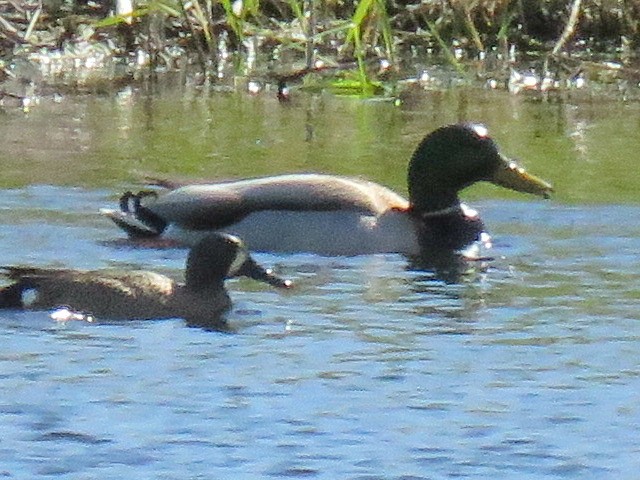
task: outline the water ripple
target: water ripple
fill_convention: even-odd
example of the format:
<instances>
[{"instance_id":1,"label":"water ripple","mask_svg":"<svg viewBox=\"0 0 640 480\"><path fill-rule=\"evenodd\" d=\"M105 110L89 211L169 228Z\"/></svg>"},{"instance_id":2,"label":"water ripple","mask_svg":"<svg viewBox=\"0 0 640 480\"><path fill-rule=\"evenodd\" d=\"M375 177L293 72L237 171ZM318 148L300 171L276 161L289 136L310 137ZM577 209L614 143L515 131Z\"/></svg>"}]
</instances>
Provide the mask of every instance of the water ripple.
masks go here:
<instances>
[{"instance_id":1,"label":"water ripple","mask_svg":"<svg viewBox=\"0 0 640 480\"><path fill-rule=\"evenodd\" d=\"M186 327L181 320L93 324L78 322L55 324L46 313L3 312L0 321L5 345L0 353L1 416L0 475L23 478L45 475L64 478L125 478L134 475L157 478L191 477L392 479L469 477L532 478L633 478L640 467L636 440L640 431L640 413L636 393L640 388L640 353L636 306L640 284L640 226L622 220L639 216L635 207L542 207L532 213L530 204L508 204L512 216L531 216L526 226L501 217L504 203L483 205L487 221L502 233L495 241L500 255L487 273L453 286L408 269L403 257L387 255L338 259L302 255L258 257L297 281L296 291L283 295L241 280L229 282L236 307L228 317L236 333L222 334ZM89 269L111 265L150 265L180 276L185 252L118 248L98 242L114 232L97 221L84 229L85 211L103 205L106 192L74 190L57 199L55 187L9 192L0 199L0 208L26 201L32 211L18 222L1 208L0 238L19 238L3 245L4 263L68 264ZM38 218L50 215L55 220L43 226ZM55 241L64 234L69 243Z\"/></svg>"}]
</instances>

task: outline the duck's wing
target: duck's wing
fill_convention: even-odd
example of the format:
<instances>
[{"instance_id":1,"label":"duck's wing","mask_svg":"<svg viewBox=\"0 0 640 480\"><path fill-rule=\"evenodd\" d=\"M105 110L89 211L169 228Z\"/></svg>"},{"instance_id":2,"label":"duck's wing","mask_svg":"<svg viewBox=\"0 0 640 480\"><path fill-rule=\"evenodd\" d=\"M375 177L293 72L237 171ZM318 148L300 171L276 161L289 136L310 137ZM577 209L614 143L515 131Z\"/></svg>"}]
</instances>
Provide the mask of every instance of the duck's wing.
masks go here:
<instances>
[{"instance_id":1,"label":"duck's wing","mask_svg":"<svg viewBox=\"0 0 640 480\"><path fill-rule=\"evenodd\" d=\"M11 266L1 266L0 270L15 283L7 288L15 294L34 289L36 294L33 302L28 307L34 309L50 309L65 305L75 311L86 312L105 318L155 318L164 313L167 300L172 294L175 284L171 279L162 275L145 271L118 272L104 271L89 271Z\"/></svg>"},{"instance_id":2,"label":"duck's wing","mask_svg":"<svg viewBox=\"0 0 640 480\"><path fill-rule=\"evenodd\" d=\"M377 216L391 209L402 210L408 208L409 203L406 199L387 188L376 183L354 178L316 174L300 174L298 175L286 175L212 184L199 184L184 186L156 196L146 196L140 199L137 217L147 226L147 220L139 216L140 211L144 215L150 213L167 223L174 223L194 229L216 229L230 225L256 211L336 211L341 210L361 212L365 215Z\"/></svg>"},{"instance_id":3,"label":"duck's wing","mask_svg":"<svg viewBox=\"0 0 640 480\"><path fill-rule=\"evenodd\" d=\"M39 281L58 278L63 278L73 274L74 270L67 269L45 268L38 267L16 266L10 265L12 266L0 266L0 270L4 276L11 280L18 282L24 282L37 286Z\"/></svg>"}]
</instances>

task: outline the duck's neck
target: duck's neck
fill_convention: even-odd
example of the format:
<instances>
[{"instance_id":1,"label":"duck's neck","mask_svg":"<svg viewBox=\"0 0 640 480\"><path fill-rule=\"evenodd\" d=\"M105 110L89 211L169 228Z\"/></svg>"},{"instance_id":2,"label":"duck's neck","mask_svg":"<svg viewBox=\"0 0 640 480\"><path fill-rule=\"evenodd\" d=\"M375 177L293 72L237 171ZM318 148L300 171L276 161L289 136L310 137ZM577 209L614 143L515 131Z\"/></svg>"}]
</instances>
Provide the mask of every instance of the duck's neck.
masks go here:
<instances>
[{"instance_id":1,"label":"duck's neck","mask_svg":"<svg viewBox=\"0 0 640 480\"><path fill-rule=\"evenodd\" d=\"M224 291L224 279L213 281L210 278L204 279L200 276L193 274L193 272L188 271L186 276L185 287L189 292L197 294L203 294L213 292Z\"/></svg>"},{"instance_id":2,"label":"duck's neck","mask_svg":"<svg viewBox=\"0 0 640 480\"><path fill-rule=\"evenodd\" d=\"M459 203L446 205L439 209L433 208L428 210L412 208L411 214L415 220L421 250L426 253L437 253L441 251L456 251L461 250L480 239L480 235L484 230L484 225L476 212Z\"/></svg>"},{"instance_id":3,"label":"duck's neck","mask_svg":"<svg viewBox=\"0 0 640 480\"><path fill-rule=\"evenodd\" d=\"M446 217L453 215L458 215L461 210L461 204L455 204L441 209L425 211L421 211L415 214L418 218L423 219Z\"/></svg>"},{"instance_id":4,"label":"duck's neck","mask_svg":"<svg viewBox=\"0 0 640 480\"><path fill-rule=\"evenodd\" d=\"M446 191L428 190L419 192L410 191L410 201L412 210L417 214L428 216L436 216L460 211L460 201L456 192Z\"/></svg>"}]
</instances>

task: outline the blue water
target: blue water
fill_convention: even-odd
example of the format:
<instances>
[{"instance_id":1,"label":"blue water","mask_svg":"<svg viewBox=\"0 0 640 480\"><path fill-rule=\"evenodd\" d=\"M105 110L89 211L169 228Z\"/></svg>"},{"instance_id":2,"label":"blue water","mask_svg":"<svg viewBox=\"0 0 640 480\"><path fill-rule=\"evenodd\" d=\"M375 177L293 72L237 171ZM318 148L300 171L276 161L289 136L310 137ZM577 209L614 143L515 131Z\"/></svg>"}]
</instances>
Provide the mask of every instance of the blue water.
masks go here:
<instances>
[{"instance_id":1,"label":"blue water","mask_svg":"<svg viewBox=\"0 0 640 480\"><path fill-rule=\"evenodd\" d=\"M315 478L319 479L570 478L636 479L640 470L640 333L638 309L640 294L640 207L633 205L566 205L555 202L487 200L472 203L481 212L494 237L495 260L486 273L477 273L458 285L448 285L423 272L411 271L402 257L393 255L329 258L306 255L257 255L257 260L296 282L296 289L284 293L245 279L228 282L235 306L228 318L235 333L221 333L186 327L181 320L117 323L54 322L47 312L0 312L0 391L0 476L9 478L112 479L133 478ZM114 203L114 192L105 189L36 186L0 190L0 262L92 268L111 266L152 268L180 277L186 251L137 249L112 241L123 236L95 212Z\"/></svg>"},{"instance_id":2,"label":"blue water","mask_svg":"<svg viewBox=\"0 0 640 480\"><path fill-rule=\"evenodd\" d=\"M410 270L405 259L394 254L332 259L310 255L256 255L257 260L296 282L294 290L282 292L246 279L227 282L235 306L228 316L231 334L187 327L182 320L117 323L55 322L47 312L0 311L0 477L73 479L174 478L307 478L337 480L482 478L529 479L636 479L640 470L640 223L640 178L633 168L640 146L640 103L603 101L594 95L540 98L481 90L414 93L398 105L292 92L292 101L283 106L271 95L214 94L195 88L145 90L142 85L115 97L63 95L58 103L46 97L27 114L3 106L0 127L0 263L83 268L150 268L180 279L187 252L179 249L149 250L126 245L122 234L96 211L115 205L120 192L136 188L141 175L211 179L299 171L316 171L356 175L405 191L406 161L424 133L453 120L485 121L505 153L520 158L530 171L554 183L557 192L551 202L502 193L493 187L472 187L464 196L482 215L494 239L494 259L487 272L477 272L458 284L446 284L428 273Z\"/></svg>"}]
</instances>

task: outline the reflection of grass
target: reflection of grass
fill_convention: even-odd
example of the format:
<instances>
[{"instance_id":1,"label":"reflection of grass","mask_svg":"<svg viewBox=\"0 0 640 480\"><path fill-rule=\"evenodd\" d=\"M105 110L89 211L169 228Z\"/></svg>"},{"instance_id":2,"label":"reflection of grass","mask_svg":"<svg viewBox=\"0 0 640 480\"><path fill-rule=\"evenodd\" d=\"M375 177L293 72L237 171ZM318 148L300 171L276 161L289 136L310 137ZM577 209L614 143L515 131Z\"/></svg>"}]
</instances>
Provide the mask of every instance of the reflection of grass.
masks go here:
<instances>
[{"instance_id":1,"label":"reflection of grass","mask_svg":"<svg viewBox=\"0 0 640 480\"><path fill-rule=\"evenodd\" d=\"M366 79L363 81L362 77L355 79L350 79L346 78L342 79L336 79L330 83L329 90L338 95L365 97L373 96L383 92L383 86L381 82Z\"/></svg>"}]
</instances>

